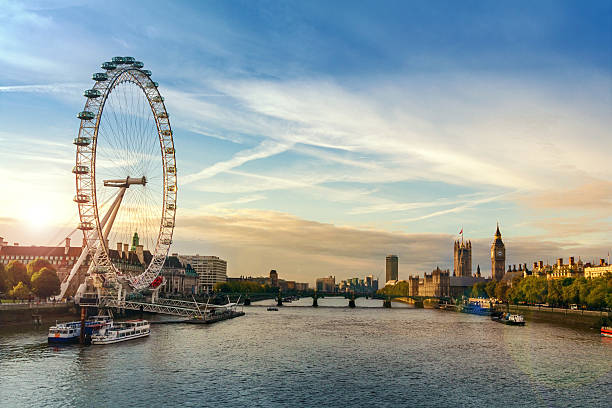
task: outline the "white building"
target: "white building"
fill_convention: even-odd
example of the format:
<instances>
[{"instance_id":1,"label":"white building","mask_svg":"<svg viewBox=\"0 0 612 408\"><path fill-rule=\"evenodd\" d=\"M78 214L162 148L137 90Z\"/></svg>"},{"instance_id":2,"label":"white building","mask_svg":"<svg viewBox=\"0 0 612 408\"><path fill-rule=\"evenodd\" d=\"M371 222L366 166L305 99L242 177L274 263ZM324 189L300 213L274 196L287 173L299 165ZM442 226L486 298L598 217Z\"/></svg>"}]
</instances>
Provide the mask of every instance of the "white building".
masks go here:
<instances>
[{"instance_id":1,"label":"white building","mask_svg":"<svg viewBox=\"0 0 612 408\"><path fill-rule=\"evenodd\" d=\"M227 282L227 262L224 260L216 256L202 256L195 254L197 255L178 255L178 257L182 263L191 265L192 267L198 275L198 293L204 293L212 291L216 282ZM177 256L175 253L173 256Z\"/></svg>"},{"instance_id":2,"label":"white building","mask_svg":"<svg viewBox=\"0 0 612 408\"><path fill-rule=\"evenodd\" d=\"M605 276L606 274L610 274L612 277L612 265L605 264L603 259L602 259L599 266L586 267L584 270L584 274L585 278L596 278Z\"/></svg>"}]
</instances>

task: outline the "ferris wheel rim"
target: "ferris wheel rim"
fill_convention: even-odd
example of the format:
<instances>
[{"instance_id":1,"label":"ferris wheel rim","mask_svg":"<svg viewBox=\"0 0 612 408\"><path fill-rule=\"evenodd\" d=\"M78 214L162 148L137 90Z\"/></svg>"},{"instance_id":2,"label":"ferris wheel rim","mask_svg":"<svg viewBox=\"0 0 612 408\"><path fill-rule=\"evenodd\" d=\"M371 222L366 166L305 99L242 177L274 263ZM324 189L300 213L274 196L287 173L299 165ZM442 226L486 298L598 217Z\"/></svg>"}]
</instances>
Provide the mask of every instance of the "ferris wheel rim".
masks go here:
<instances>
[{"instance_id":1,"label":"ferris wheel rim","mask_svg":"<svg viewBox=\"0 0 612 408\"><path fill-rule=\"evenodd\" d=\"M118 279L125 278L134 289L145 289L160 273L170 248L172 241L176 211L177 184L173 134L165 105L156 83L152 80L150 71L142 70L142 63L133 62L112 67L105 62L102 66L107 72L94 74L93 78L96 82L93 88L84 92L87 99L84 110L77 116L81 119L78 138L74 140L77 147L76 164L73 170L76 176L76 193L75 200L79 207L80 228L83 232L88 251L92 254L93 274L104 273L103 282L116 284ZM108 246L103 236L103 230L98 203L96 180L96 165L99 130L106 103L115 88L127 81L136 85L147 99L155 124L161 152L163 181L163 196L159 230L154 248L149 248L152 258L142 273L132 277L125 276L111 260ZM132 57L114 57L126 59Z\"/></svg>"}]
</instances>

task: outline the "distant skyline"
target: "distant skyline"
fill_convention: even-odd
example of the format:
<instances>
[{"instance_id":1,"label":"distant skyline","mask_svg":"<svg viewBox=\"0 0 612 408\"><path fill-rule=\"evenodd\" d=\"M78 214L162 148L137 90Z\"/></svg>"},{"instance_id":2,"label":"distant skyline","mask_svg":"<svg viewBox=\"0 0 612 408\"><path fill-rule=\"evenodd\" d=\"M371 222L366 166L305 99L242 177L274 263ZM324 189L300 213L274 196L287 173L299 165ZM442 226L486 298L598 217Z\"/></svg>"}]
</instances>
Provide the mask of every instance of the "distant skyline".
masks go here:
<instances>
[{"instance_id":1,"label":"distant skyline","mask_svg":"<svg viewBox=\"0 0 612 408\"><path fill-rule=\"evenodd\" d=\"M490 277L489 247L498 221L507 250L506 262L514 264L572 256L588 260L607 256L610 246L612 195L612 4L608 1L425 2L265 1L108 3L105 7L73 1L0 2L0 235L11 243L56 245L77 222L72 169L79 113L85 101L82 95L101 63L115 56L134 56L150 69L165 98L175 136L179 180L178 213L172 252L214 255L227 259L229 276L264 275L275 268L283 279L313 282L316 277L335 275L337 279L373 274L384 280L386 254L399 255L399 279L439 267L452 269L453 243L461 228L473 244L473 265Z\"/></svg>"}]
</instances>

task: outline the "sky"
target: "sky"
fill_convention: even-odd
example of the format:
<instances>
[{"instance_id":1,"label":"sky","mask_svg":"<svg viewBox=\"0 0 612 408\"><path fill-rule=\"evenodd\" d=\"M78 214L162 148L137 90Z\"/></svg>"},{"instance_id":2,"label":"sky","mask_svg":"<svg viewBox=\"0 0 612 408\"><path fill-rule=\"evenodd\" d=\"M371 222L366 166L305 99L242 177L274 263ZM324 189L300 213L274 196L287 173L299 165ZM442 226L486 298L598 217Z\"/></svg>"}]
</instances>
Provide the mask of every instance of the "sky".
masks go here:
<instances>
[{"instance_id":1,"label":"sky","mask_svg":"<svg viewBox=\"0 0 612 408\"><path fill-rule=\"evenodd\" d=\"M490 277L490 247L498 221L506 245L507 263L516 264L573 256L588 260L607 257L611 247L612 163L612 4L608 1L464 1L186 1L110 2L46 1L21 3L0 1L0 235L11 243L57 245L78 223L72 169L79 123L76 116L86 102L82 92L92 86L91 75L114 56L133 56L151 70L165 101L174 133L179 183L177 222L171 252L219 256L227 260L229 276L261 276L276 268L281 278L313 283L316 277L332 275L339 279L373 274L384 280L384 256L398 254L400 280L438 267L452 269L453 243L461 229L473 245L473 268Z\"/></svg>"}]
</instances>

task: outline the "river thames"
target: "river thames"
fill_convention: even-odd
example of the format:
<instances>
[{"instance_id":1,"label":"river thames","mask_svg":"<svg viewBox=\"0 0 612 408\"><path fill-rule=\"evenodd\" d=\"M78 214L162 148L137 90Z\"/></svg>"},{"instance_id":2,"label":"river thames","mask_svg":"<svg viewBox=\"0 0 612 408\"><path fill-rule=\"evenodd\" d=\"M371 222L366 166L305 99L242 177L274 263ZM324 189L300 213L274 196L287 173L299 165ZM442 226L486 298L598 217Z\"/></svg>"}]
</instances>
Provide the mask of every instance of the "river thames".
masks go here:
<instances>
[{"instance_id":1,"label":"river thames","mask_svg":"<svg viewBox=\"0 0 612 408\"><path fill-rule=\"evenodd\" d=\"M381 309L382 301L357 299L357 309L324 306L346 306L347 299L319 299L320 308L291 307L311 304L312 299L302 299L273 312L263 307L245 307L246 316L208 326L196 325L153 325L151 337L115 345L50 347L46 342L46 324L38 330L29 326L0 328L0 406L156 407L161 406L319 407L338 406L390 407L427 406L472 407L481 406L610 407L612 383L612 339L601 338L597 332L528 321L526 327L511 327L492 322L486 317L427 309L413 309L394 303L392 309Z\"/></svg>"}]
</instances>

